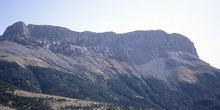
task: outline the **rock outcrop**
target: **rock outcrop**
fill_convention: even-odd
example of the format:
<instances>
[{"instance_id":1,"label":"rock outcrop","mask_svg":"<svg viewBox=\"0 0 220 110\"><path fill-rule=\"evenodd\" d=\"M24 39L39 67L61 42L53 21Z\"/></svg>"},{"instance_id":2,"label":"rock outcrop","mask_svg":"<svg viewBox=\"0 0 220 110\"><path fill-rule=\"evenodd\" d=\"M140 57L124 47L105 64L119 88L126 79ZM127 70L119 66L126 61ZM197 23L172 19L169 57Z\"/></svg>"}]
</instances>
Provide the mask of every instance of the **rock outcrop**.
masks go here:
<instances>
[{"instance_id":1,"label":"rock outcrop","mask_svg":"<svg viewBox=\"0 0 220 110\"><path fill-rule=\"evenodd\" d=\"M125 103L136 103L142 106L146 104L161 109L168 109L180 106L184 109L188 109L192 106L190 102L196 101L201 99L195 99L189 97L196 96L198 87L202 91L201 93L206 96L213 97L220 96L217 92L214 95L208 94L215 90L217 91L218 86L211 83L220 77L220 70L216 69L200 59L192 42L186 37L177 33L169 34L161 30L139 31L130 32L122 34L117 34L113 32L96 33L87 31L83 32L78 32L72 31L66 28L47 25L35 25L31 24L26 26L23 22L18 22L8 27L0 39L0 61L13 62L20 66L14 66L21 69L23 74L31 74L33 84L28 81L20 83L28 85L26 88L35 88L32 91L72 97L77 98L86 97L95 98L90 94L102 94L96 100ZM0 69L1 80L12 83L13 81L9 79L17 78L12 74L17 72L11 72L12 78L4 78L6 70L2 73ZM214 103L213 106L220 102L216 100L219 97L209 99ZM181 100L187 101L188 107L184 108L184 103L180 103ZM88 94L85 85L89 88L92 92ZM161 99L164 96L170 100ZM59 87L66 92L59 91ZM85 92L82 96L79 91ZM78 95L68 94L72 92ZM170 107L164 107L167 103ZM210 89L208 92L203 89ZM189 86L189 91L185 90ZM24 78L29 79L28 75ZM120 91L119 88L125 88ZM196 93L187 93L193 91ZM58 83L50 83L54 81ZM79 83L83 85L75 85ZM91 83L96 85L91 86ZM172 98L172 93L175 98ZM170 104L170 101L175 104ZM50 68L48 69L41 69L43 68Z\"/></svg>"},{"instance_id":2,"label":"rock outcrop","mask_svg":"<svg viewBox=\"0 0 220 110\"><path fill-rule=\"evenodd\" d=\"M6 40L17 42L17 43L25 45L30 45L32 46L37 45L37 42L32 38L28 29L25 23L24 23L20 21L20 22L15 23L7 28L6 29L1 39Z\"/></svg>"},{"instance_id":3,"label":"rock outcrop","mask_svg":"<svg viewBox=\"0 0 220 110\"><path fill-rule=\"evenodd\" d=\"M189 39L182 35L178 34L168 34L162 30L150 31L138 31L130 32L122 34L117 34L113 32L97 33L87 31L85 32L78 32L72 31L66 28L46 25L33 25L31 24L26 26L23 22L17 22L7 28L2 37L4 40L9 41L15 42L22 45L36 48L37 47L42 48L39 53L44 53L43 55L38 53L34 55L31 53L27 53L25 54L32 57L38 60L31 61L40 66L45 65L50 65L50 67L67 71L71 72L74 71L82 74L86 74L92 80L97 79L89 74L95 74L107 76L114 74L124 74L122 73L131 74L137 76L140 78L144 76L149 75L165 80L171 76L172 71L176 71L178 67L183 65L191 69L195 69L199 64L205 65L209 65L200 60L197 53L193 43ZM29 63L25 64L21 64L26 66L34 64ZM50 57L49 53L55 57ZM39 59L40 63L36 63Z\"/></svg>"}]
</instances>

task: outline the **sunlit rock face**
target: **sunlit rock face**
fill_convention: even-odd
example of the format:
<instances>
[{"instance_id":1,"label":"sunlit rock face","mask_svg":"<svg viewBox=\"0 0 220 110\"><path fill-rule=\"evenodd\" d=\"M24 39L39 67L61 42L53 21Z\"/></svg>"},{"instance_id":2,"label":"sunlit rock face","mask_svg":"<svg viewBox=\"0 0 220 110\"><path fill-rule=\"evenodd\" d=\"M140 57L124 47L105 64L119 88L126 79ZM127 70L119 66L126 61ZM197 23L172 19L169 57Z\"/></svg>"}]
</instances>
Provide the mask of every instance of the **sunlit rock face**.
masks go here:
<instances>
[{"instance_id":1,"label":"sunlit rock face","mask_svg":"<svg viewBox=\"0 0 220 110\"><path fill-rule=\"evenodd\" d=\"M11 52L6 52L1 54L9 54L8 58L16 60L19 54L20 59L25 59L25 61L21 60L17 61L22 67L30 65L37 66L45 66L61 70L72 72L76 72L80 74L86 74L90 79L95 81L96 77L94 74L103 76L105 78L117 74L123 74L134 75L140 78L144 76L151 76L166 81L169 77L173 77L173 73L177 73L177 78L183 81L196 82L196 78L193 76L200 71L193 71L202 66L210 66L199 59L199 58L193 43L189 39L182 35L178 34L168 34L162 30L150 31L137 31L121 34L117 34L113 32L96 33L87 31L85 32L78 32L72 31L66 28L47 25L35 25L31 24L26 26L26 24L22 22L17 22L7 28L2 37L4 41L19 43L8 46L2 50L9 48ZM187 77L183 77L184 72L191 74ZM179 69L182 65L185 69ZM16 54L9 55L14 52ZM16 46L16 49L12 46ZM1 59L7 59L6 57ZM182 75L178 75L179 72ZM23 47L25 46L30 48L28 48ZM26 48L21 50L21 48Z\"/></svg>"},{"instance_id":2,"label":"sunlit rock face","mask_svg":"<svg viewBox=\"0 0 220 110\"><path fill-rule=\"evenodd\" d=\"M43 92L45 91L40 85L49 79L52 82L60 81L62 87L67 87L63 91L69 91L81 95L79 91L81 86L71 85L73 80L66 78L69 75L76 75L83 79L80 84L94 83L100 90L105 90L110 99L105 99L106 97L102 99L119 102L123 99L129 102L136 101L135 103L143 102L143 105L150 104L154 107L161 109L170 109L165 107L157 102L159 99L161 104L174 104L170 107L183 107L186 105L180 103L181 100L189 101L186 108L182 109L188 109L192 106L190 101L196 101L198 99L190 98L192 96L198 96L196 95L201 92L195 91L201 89L203 95L208 96L214 91L219 91L217 85L212 83L220 77L220 71L200 59L192 42L185 36L178 34L169 34L161 30L139 31L130 32L122 34L117 34L113 32L96 33L87 31L83 32L77 32L61 27L46 25L35 25L31 24L27 25L22 22L17 22L6 29L4 33L0 38L0 61L15 62L22 69L29 71L29 72L34 83L27 84L35 90L41 91L42 93L55 94L54 89L58 85L53 85L52 89L48 89L49 92ZM62 80L53 80L60 77L58 76L60 75L48 77L42 80L38 75L40 74L35 74L34 67L47 68L53 69L50 71L56 71L68 73L69 74L62 74ZM55 92L59 95L74 97L71 95L61 94L63 92ZM167 96L168 100L161 99L162 96ZM123 88L127 92L122 92L119 88ZM93 94L97 94L95 90L91 90ZM190 91L194 91L196 93L187 93ZM2 76L1 80L7 81ZM210 100L215 101L218 99L216 98ZM0 72L2 75L7 72ZM38 72L43 70L38 68ZM184 90L189 87L189 91ZM186 94L191 94L185 98ZM202 91L206 89L211 91ZM220 95L216 93L215 95ZM88 94L83 94L87 96Z\"/></svg>"}]
</instances>

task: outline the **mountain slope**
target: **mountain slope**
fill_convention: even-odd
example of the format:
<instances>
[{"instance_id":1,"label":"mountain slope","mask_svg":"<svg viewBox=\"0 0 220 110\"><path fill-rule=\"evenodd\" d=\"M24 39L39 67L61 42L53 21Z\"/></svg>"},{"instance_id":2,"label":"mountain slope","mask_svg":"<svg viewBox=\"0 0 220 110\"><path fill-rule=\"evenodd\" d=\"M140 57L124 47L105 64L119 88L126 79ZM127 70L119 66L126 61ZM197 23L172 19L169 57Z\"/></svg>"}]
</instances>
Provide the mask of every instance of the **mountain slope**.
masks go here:
<instances>
[{"instance_id":1,"label":"mountain slope","mask_svg":"<svg viewBox=\"0 0 220 110\"><path fill-rule=\"evenodd\" d=\"M105 103L98 102L86 100L75 99L64 97L62 97L51 95L42 94L29 92L21 90L5 82L0 81L0 102L4 105L0 105L0 108L3 110L11 110L20 109L18 110L27 109L45 109L49 110L49 109L53 110L68 109L89 109L93 110L102 109L126 109L125 107L121 106L114 105Z\"/></svg>"},{"instance_id":2,"label":"mountain slope","mask_svg":"<svg viewBox=\"0 0 220 110\"><path fill-rule=\"evenodd\" d=\"M152 31L137 31L121 34L117 34L113 32L98 33L90 32L76 32L65 28L46 25L27 25L22 22L17 22L7 28L3 35L0 38L0 58L1 62L0 69L0 79L22 89L34 92L50 94L63 96L82 99L87 99L112 103L118 103L129 106L136 106L145 108L166 109L197 109L205 107L208 109L220 108L218 80L220 75L220 70L213 67L200 59L192 42L184 36L179 34L168 34L162 30Z\"/></svg>"}]
</instances>

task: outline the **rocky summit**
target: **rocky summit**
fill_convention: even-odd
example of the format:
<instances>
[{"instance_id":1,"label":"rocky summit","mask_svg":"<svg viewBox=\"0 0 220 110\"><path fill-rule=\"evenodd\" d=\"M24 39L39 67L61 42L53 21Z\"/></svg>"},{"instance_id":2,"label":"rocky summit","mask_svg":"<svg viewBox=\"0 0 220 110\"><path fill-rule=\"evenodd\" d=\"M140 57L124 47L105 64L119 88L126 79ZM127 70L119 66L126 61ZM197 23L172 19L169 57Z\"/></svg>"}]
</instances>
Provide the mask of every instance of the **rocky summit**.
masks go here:
<instances>
[{"instance_id":1,"label":"rocky summit","mask_svg":"<svg viewBox=\"0 0 220 110\"><path fill-rule=\"evenodd\" d=\"M220 109L220 70L211 66L207 63L199 58L193 43L186 37L178 33L169 34L161 30L139 31L135 31L121 34L117 34L113 32L96 33L87 31L83 32L77 32L61 27L46 25L35 25L31 24L27 25L22 22L17 22L8 27L0 38L0 80L17 88L27 91L61 96L86 100L90 100L113 104L115 106L119 106L123 109L128 109L132 107L139 109ZM17 106L5 102L0 104L16 108Z\"/></svg>"}]
</instances>

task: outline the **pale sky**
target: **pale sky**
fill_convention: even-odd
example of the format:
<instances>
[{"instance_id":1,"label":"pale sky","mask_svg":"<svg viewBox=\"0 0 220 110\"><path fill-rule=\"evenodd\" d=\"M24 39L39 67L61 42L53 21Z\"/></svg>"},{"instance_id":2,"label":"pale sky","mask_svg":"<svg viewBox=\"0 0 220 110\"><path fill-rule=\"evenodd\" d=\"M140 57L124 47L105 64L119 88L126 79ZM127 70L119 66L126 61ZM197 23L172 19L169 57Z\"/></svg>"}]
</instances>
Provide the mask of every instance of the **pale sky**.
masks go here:
<instances>
[{"instance_id":1,"label":"pale sky","mask_svg":"<svg viewBox=\"0 0 220 110\"><path fill-rule=\"evenodd\" d=\"M138 30L156 30L160 29L165 31L168 33L179 33L189 38L194 44L201 59L209 63L215 67L220 68L220 35L219 37L220 29L220 0L0 0L0 35L2 35L6 27L18 21L22 21L28 24L43 24L59 26L66 27L72 30L81 32L82 31L92 31L96 32L113 31L117 33L121 33Z\"/></svg>"}]
</instances>

